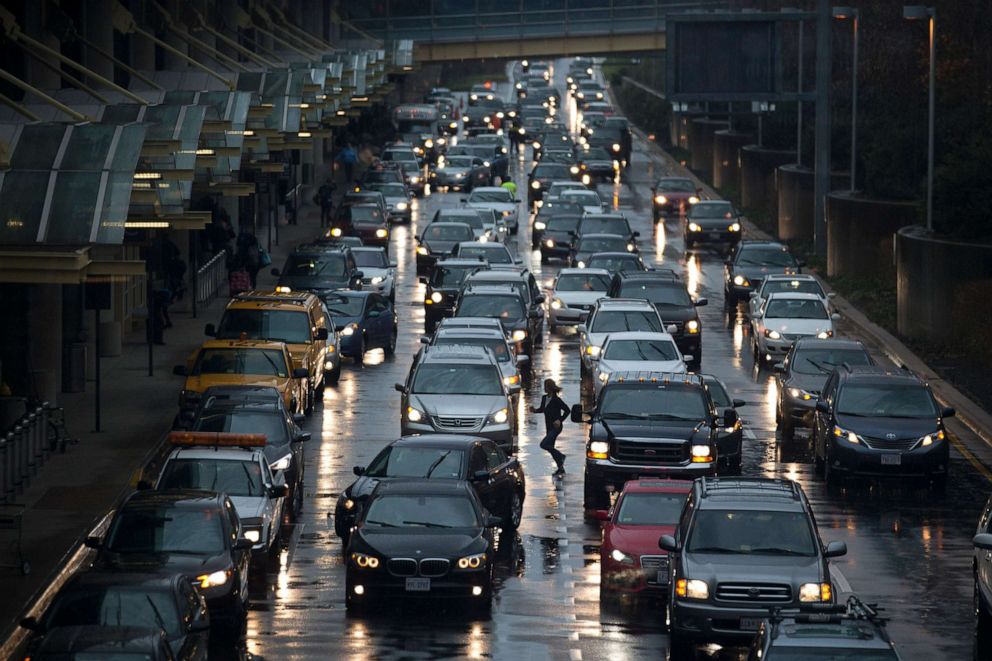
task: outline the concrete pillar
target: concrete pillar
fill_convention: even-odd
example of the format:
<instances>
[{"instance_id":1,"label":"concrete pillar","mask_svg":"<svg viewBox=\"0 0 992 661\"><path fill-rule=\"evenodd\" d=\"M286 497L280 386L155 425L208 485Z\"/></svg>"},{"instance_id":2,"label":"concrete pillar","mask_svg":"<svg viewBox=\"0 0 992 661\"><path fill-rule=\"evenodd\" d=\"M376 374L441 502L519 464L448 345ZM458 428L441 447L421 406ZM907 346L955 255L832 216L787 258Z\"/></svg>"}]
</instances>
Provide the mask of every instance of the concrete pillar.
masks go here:
<instances>
[{"instance_id":1,"label":"concrete pillar","mask_svg":"<svg viewBox=\"0 0 992 661\"><path fill-rule=\"evenodd\" d=\"M83 18L81 28L82 37L107 53L114 53L114 29L110 18L115 0L88 0L82 7ZM114 80L114 63L88 46L81 44L82 56L82 64L105 78Z\"/></svg>"},{"instance_id":2,"label":"concrete pillar","mask_svg":"<svg viewBox=\"0 0 992 661\"><path fill-rule=\"evenodd\" d=\"M45 26L46 15L44 2L27 2L24 7L24 19L22 27L26 34L58 52L61 48L60 41L48 31ZM26 82L44 90L52 90L61 88L61 76L41 64L33 54L29 56L25 50L25 70ZM41 58L56 66L60 66L58 59L40 53Z\"/></svg>"},{"instance_id":3,"label":"concrete pillar","mask_svg":"<svg viewBox=\"0 0 992 661\"><path fill-rule=\"evenodd\" d=\"M33 384L34 391L44 400L54 403L59 402L62 381L63 342L62 333L62 284L46 284L32 286L31 303L28 312L29 343L28 348L30 371L29 377Z\"/></svg>"},{"instance_id":4,"label":"concrete pillar","mask_svg":"<svg viewBox=\"0 0 992 661\"><path fill-rule=\"evenodd\" d=\"M693 146L690 161L690 167L697 175L707 181L713 182L713 158L715 137L714 131L728 129L729 125L727 120L704 117L693 119L689 126L690 140Z\"/></svg>"}]
</instances>

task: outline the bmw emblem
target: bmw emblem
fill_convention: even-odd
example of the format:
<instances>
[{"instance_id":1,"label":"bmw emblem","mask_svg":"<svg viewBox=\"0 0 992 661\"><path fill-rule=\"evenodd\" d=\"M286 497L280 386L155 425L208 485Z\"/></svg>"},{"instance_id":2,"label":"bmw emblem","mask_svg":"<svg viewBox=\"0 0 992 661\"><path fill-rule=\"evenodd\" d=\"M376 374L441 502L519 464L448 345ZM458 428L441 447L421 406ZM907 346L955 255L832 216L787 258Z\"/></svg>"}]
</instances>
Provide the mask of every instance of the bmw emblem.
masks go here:
<instances>
[{"instance_id":1,"label":"bmw emblem","mask_svg":"<svg viewBox=\"0 0 992 661\"><path fill-rule=\"evenodd\" d=\"M422 554L422 551L421 550L417 550L414 552L418 555Z\"/></svg>"}]
</instances>

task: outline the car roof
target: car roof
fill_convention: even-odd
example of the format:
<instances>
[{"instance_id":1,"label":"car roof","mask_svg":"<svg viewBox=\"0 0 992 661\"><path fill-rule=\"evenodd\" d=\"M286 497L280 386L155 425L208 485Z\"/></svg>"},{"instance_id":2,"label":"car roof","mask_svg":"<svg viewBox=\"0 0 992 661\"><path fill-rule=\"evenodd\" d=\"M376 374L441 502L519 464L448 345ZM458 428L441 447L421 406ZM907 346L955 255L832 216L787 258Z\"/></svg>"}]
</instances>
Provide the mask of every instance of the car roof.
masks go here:
<instances>
[{"instance_id":1,"label":"car roof","mask_svg":"<svg viewBox=\"0 0 992 661\"><path fill-rule=\"evenodd\" d=\"M230 414L236 412L244 412L278 414L282 415L285 407L276 401L222 398L213 398L208 401L204 400L198 411L202 414Z\"/></svg>"},{"instance_id":2,"label":"car roof","mask_svg":"<svg viewBox=\"0 0 992 661\"><path fill-rule=\"evenodd\" d=\"M522 293L520 289L509 284L501 286L495 283L486 283L468 287L462 296L469 294L478 295L499 295L512 296L520 298Z\"/></svg>"},{"instance_id":3,"label":"car roof","mask_svg":"<svg viewBox=\"0 0 992 661\"><path fill-rule=\"evenodd\" d=\"M764 277L764 282L780 280L784 281L799 280L812 281L819 282L815 276L811 274L769 274Z\"/></svg>"},{"instance_id":4,"label":"car roof","mask_svg":"<svg viewBox=\"0 0 992 661\"><path fill-rule=\"evenodd\" d=\"M463 495L470 496L474 493L472 487L467 482L460 480L436 480L414 479L394 479L387 481L381 481L376 488L375 494L380 495L387 493L394 494L409 494L442 495L446 496Z\"/></svg>"},{"instance_id":5,"label":"car roof","mask_svg":"<svg viewBox=\"0 0 992 661\"><path fill-rule=\"evenodd\" d=\"M781 249L784 251L788 251L788 247L779 242L768 240L741 240L738 245L739 249L742 249L752 247L772 247Z\"/></svg>"},{"instance_id":6,"label":"car roof","mask_svg":"<svg viewBox=\"0 0 992 661\"><path fill-rule=\"evenodd\" d=\"M658 269L651 271L646 271L636 270L632 271L624 270L619 271L613 276L625 281L634 280L659 280L670 283L682 284L682 276L671 269Z\"/></svg>"},{"instance_id":7,"label":"car roof","mask_svg":"<svg viewBox=\"0 0 992 661\"><path fill-rule=\"evenodd\" d=\"M257 461L265 454L259 449L232 447L178 447L171 451L167 461L176 459L197 460L226 461L253 462Z\"/></svg>"},{"instance_id":8,"label":"car roof","mask_svg":"<svg viewBox=\"0 0 992 661\"><path fill-rule=\"evenodd\" d=\"M208 340L202 344L201 349L237 349L260 350L281 350L285 348L285 343L278 341L256 340Z\"/></svg>"},{"instance_id":9,"label":"car roof","mask_svg":"<svg viewBox=\"0 0 992 661\"><path fill-rule=\"evenodd\" d=\"M434 337L437 338L441 336L451 336L455 339L460 338L496 338L505 341L505 337L502 331L498 327L484 328L469 326L450 326L442 328L440 326L435 332Z\"/></svg>"},{"instance_id":10,"label":"car roof","mask_svg":"<svg viewBox=\"0 0 992 661\"><path fill-rule=\"evenodd\" d=\"M509 252L505 245L501 243L495 242L467 241L459 242L459 248L466 247L500 248L502 248L508 252Z\"/></svg>"},{"instance_id":11,"label":"car roof","mask_svg":"<svg viewBox=\"0 0 992 661\"><path fill-rule=\"evenodd\" d=\"M165 506L201 508L205 505L223 506L225 495L203 490L183 489L169 489L167 490L147 490L134 492L119 509Z\"/></svg>"},{"instance_id":12,"label":"car roof","mask_svg":"<svg viewBox=\"0 0 992 661\"><path fill-rule=\"evenodd\" d=\"M792 480L777 478L745 477L703 477L696 481L696 487L700 496L699 507L706 507L706 502L715 502L722 506L728 503L745 508L756 506L761 508L792 509L805 506L805 497L799 483Z\"/></svg>"},{"instance_id":13,"label":"car roof","mask_svg":"<svg viewBox=\"0 0 992 661\"><path fill-rule=\"evenodd\" d=\"M472 189L471 193L480 192L502 192L509 193L508 189L498 186L488 186L486 187L476 187Z\"/></svg>"},{"instance_id":14,"label":"car roof","mask_svg":"<svg viewBox=\"0 0 992 661\"><path fill-rule=\"evenodd\" d=\"M389 444L392 446L419 446L437 448L461 448L470 447L477 443L484 442L486 439L469 435L457 434L416 434L401 437Z\"/></svg>"},{"instance_id":15,"label":"car roof","mask_svg":"<svg viewBox=\"0 0 992 661\"><path fill-rule=\"evenodd\" d=\"M528 282L527 271L516 269L492 269L480 271L469 275L465 280L480 281L494 281L498 282L513 281Z\"/></svg>"},{"instance_id":16,"label":"car roof","mask_svg":"<svg viewBox=\"0 0 992 661\"><path fill-rule=\"evenodd\" d=\"M601 239L603 238L618 239L622 241L626 241L627 237L619 234L611 233L589 233L580 235L580 241L583 240L597 238Z\"/></svg>"},{"instance_id":17,"label":"car roof","mask_svg":"<svg viewBox=\"0 0 992 661\"><path fill-rule=\"evenodd\" d=\"M620 340L665 340L674 343L674 339L669 333L663 332L641 331L622 331L618 332L611 332L604 343Z\"/></svg>"},{"instance_id":18,"label":"car roof","mask_svg":"<svg viewBox=\"0 0 992 661\"><path fill-rule=\"evenodd\" d=\"M459 328L477 327L502 329L503 325L500 319L493 317L466 316L464 317L450 317L442 319L437 329L448 328Z\"/></svg>"},{"instance_id":19,"label":"car roof","mask_svg":"<svg viewBox=\"0 0 992 661\"><path fill-rule=\"evenodd\" d=\"M683 386L694 388L702 388L705 384L698 374L683 372L678 373L647 370L628 370L609 373L609 384L661 383L670 385Z\"/></svg>"},{"instance_id":20,"label":"car roof","mask_svg":"<svg viewBox=\"0 0 992 661\"><path fill-rule=\"evenodd\" d=\"M868 352L861 340L842 338L829 338L801 337L794 342L794 346L797 350L801 348L818 348L816 347L843 349L856 349Z\"/></svg>"},{"instance_id":21,"label":"car roof","mask_svg":"<svg viewBox=\"0 0 992 661\"><path fill-rule=\"evenodd\" d=\"M386 253L386 248L379 246L363 246L351 248L353 253L366 252Z\"/></svg>"},{"instance_id":22,"label":"car roof","mask_svg":"<svg viewBox=\"0 0 992 661\"><path fill-rule=\"evenodd\" d=\"M454 344L452 345L428 345L422 355L421 364L428 361L434 362L449 361L463 362L470 361L476 363L492 363L495 359L489 348L473 345L466 345Z\"/></svg>"},{"instance_id":23,"label":"car roof","mask_svg":"<svg viewBox=\"0 0 992 661\"><path fill-rule=\"evenodd\" d=\"M315 304L314 293L296 290L288 292L274 290L252 290L234 295L227 304L226 309L249 309L258 308L290 310L305 310L305 306Z\"/></svg>"},{"instance_id":24,"label":"car roof","mask_svg":"<svg viewBox=\"0 0 992 661\"><path fill-rule=\"evenodd\" d=\"M682 493L687 494L691 492L693 482L685 480L680 480L642 477L638 479L628 480L624 485L621 495L628 493Z\"/></svg>"},{"instance_id":25,"label":"car roof","mask_svg":"<svg viewBox=\"0 0 992 661\"><path fill-rule=\"evenodd\" d=\"M320 293L322 297L328 297L339 296L345 298L368 298L371 294L376 293L369 290L350 290L340 289L338 290L332 290Z\"/></svg>"},{"instance_id":26,"label":"car roof","mask_svg":"<svg viewBox=\"0 0 992 661\"><path fill-rule=\"evenodd\" d=\"M915 373L907 369L895 367L889 367L874 365L845 365L835 369L847 380L859 380L890 381L897 380L925 385L924 381Z\"/></svg>"},{"instance_id":27,"label":"car roof","mask_svg":"<svg viewBox=\"0 0 992 661\"><path fill-rule=\"evenodd\" d=\"M655 306L645 299L608 298L600 298L597 302L599 309L622 310L642 310L646 308L656 310Z\"/></svg>"},{"instance_id":28,"label":"car roof","mask_svg":"<svg viewBox=\"0 0 992 661\"><path fill-rule=\"evenodd\" d=\"M611 272L606 269L596 268L580 268L571 267L567 268L561 268L558 273L559 279L562 275L577 274L590 274L588 273L603 275L609 277ZM596 254L602 254L601 252ZM627 252L622 254L628 254Z\"/></svg>"},{"instance_id":29,"label":"car roof","mask_svg":"<svg viewBox=\"0 0 992 661\"><path fill-rule=\"evenodd\" d=\"M822 303L822 300L820 296L816 294L807 292L770 292L767 299L768 301L777 300L814 300Z\"/></svg>"}]
</instances>

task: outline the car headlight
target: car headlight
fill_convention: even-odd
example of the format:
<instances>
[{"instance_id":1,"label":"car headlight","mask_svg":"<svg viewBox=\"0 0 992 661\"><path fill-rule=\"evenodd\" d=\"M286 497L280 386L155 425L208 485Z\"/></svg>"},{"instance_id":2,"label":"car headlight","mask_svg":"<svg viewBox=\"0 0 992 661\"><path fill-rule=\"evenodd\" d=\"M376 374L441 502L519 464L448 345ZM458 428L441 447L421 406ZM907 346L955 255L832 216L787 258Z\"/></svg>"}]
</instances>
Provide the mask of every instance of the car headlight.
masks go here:
<instances>
[{"instance_id":1,"label":"car headlight","mask_svg":"<svg viewBox=\"0 0 992 661\"><path fill-rule=\"evenodd\" d=\"M615 143L612 146L613 151L618 152L619 152L621 147L619 144Z\"/></svg>"},{"instance_id":2,"label":"car headlight","mask_svg":"<svg viewBox=\"0 0 992 661\"><path fill-rule=\"evenodd\" d=\"M426 302L436 303L440 303L444 297L442 293L437 291L433 291L430 295Z\"/></svg>"},{"instance_id":3,"label":"car headlight","mask_svg":"<svg viewBox=\"0 0 992 661\"><path fill-rule=\"evenodd\" d=\"M330 235L333 237L338 237L342 236L342 232L341 228L339 228L335 227L330 230Z\"/></svg>"},{"instance_id":4,"label":"car headlight","mask_svg":"<svg viewBox=\"0 0 992 661\"><path fill-rule=\"evenodd\" d=\"M580 261L577 262L577 267L580 268L584 268L586 267L586 263L585 262L580 260Z\"/></svg>"},{"instance_id":5,"label":"car headlight","mask_svg":"<svg viewBox=\"0 0 992 661\"><path fill-rule=\"evenodd\" d=\"M598 378L602 383L606 383L609 379L609 372L603 371L598 373Z\"/></svg>"},{"instance_id":6,"label":"car headlight","mask_svg":"<svg viewBox=\"0 0 992 661\"><path fill-rule=\"evenodd\" d=\"M341 335L347 337L352 336L356 332L358 328L357 324L353 322L344 327L341 332Z\"/></svg>"},{"instance_id":7,"label":"car headlight","mask_svg":"<svg viewBox=\"0 0 992 661\"><path fill-rule=\"evenodd\" d=\"M484 243L489 242L490 232L488 229L485 234L481 235L478 239L479 242Z\"/></svg>"},{"instance_id":8,"label":"car headlight","mask_svg":"<svg viewBox=\"0 0 992 661\"><path fill-rule=\"evenodd\" d=\"M386 238L388 235L388 230L380 228L381 229L377 229L375 233L377 238Z\"/></svg>"},{"instance_id":9,"label":"car headlight","mask_svg":"<svg viewBox=\"0 0 992 661\"><path fill-rule=\"evenodd\" d=\"M496 113L496 117L501 119L505 117L505 116L504 112L500 111Z\"/></svg>"},{"instance_id":10,"label":"car headlight","mask_svg":"<svg viewBox=\"0 0 992 661\"><path fill-rule=\"evenodd\" d=\"M199 584L199 588L210 588L224 585L228 580L230 576L229 571L218 571L197 576L196 580Z\"/></svg>"},{"instance_id":11,"label":"car headlight","mask_svg":"<svg viewBox=\"0 0 992 661\"><path fill-rule=\"evenodd\" d=\"M555 247L555 241L551 239L547 239L545 242L546 247L551 248Z\"/></svg>"},{"instance_id":12,"label":"car headlight","mask_svg":"<svg viewBox=\"0 0 992 661\"><path fill-rule=\"evenodd\" d=\"M432 148L434 144L433 140L429 139L425 141L424 146L424 147L428 149Z\"/></svg>"},{"instance_id":13,"label":"car headlight","mask_svg":"<svg viewBox=\"0 0 992 661\"><path fill-rule=\"evenodd\" d=\"M570 167L570 170L571 174L578 174L580 170L578 166L574 165Z\"/></svg>"},{"instance_id":14,"label":"car headlight","mask_svg":"<svg viewBox=\"0 0 992 661\"><path fill-rule=\"evenodd\" d=\"M438 137L437 144L439 145L443 145L446 143L446 139L444 137L440 137L439 139Z\"/></svg>"},{"instance_id":15,"label":"car headlight","mask_svg":"<svg viewBox=\"0 0 992 661\"><path fill-rule=\"evenodd\" d=\"M413 176L409 177L409 182L412 184L416 184L420 182L420 177L418 176Z\"/></svg>"},{"instance_id":16,"label":"car headlight","mask_svg":"<svg viewBox=\"0 0 992 661\"><path fill-rule=\"evenodd\" d=\"M349 511L353 510L355 506L355 500L348 498L343 501L342 505L345 510Z\"/></svg>"},{"instance_id":17,"label":"car headlight","mask_svg":"<svg viewBox=\"0 0 992 661\"><path fill-rule=\"evenodd\" d=\"M509 386L514 386L520 384L520 374L514 374L509 376L504 377L503 380L504 385Z\"/></svg>"},{"instance_id":18,"label":"car headlight","mask_svg":"<svg viewBox=\"0 0 992 661\"><path fill-rule=\"evenodd\" d=\"M589 185L591 182L591 177L587 174L583 174L581 180L584 185Z\"/></svg>"},{"instance_id":19,"label":"car headlight","mask_svg":"<svg viewBox=\"0 0 992 661\"><path fill-rule=\"evenodd\" d=\"M557 310L565 307L564 302L558 298L554 298L550 304L551 308Z\"/></svg>"},{"instance_id":20,"label":"car headlight","mask_svg":"<svg viewBox=\"0 0 992 661\"><path fill-rule=\"evenodd\" d=\"M491 167L491 163L488 161L483 161L484 168L485 167Z\"/></svg>"},{"instance_id":21,"label":"car headlight","mask_svg":"<svg viewBox=\"0 0 992 661\"><path fill-rule=\"evenodd\" d=\"M763 333L765 337L774 340L778 340L782 337L780 333L776 330L764 329Z\"/></svg>"},{"instance_id":22,"label":"car headlight","mask_svg":"<svg viewBox=\"0 0 992 661\"><path fill-rule=\"evenodd\" d=\"M534 180L531 184L531 188L535 190L540 189L541 185L540 181Z\"/></svg>"},{"instance_id":23,"label":"car headlight","mask_svg":"<svg viewBox=\"0 0 992 661\"><path fill-rule=\"evenodd\" d=\"M536 221L534 224L534 228L539 230L543 230L546 229L546 225L547 224L542 221Z\"/></svg>"},{"instance_id":24,"label":"car headlight","mask_svg":"<svg viewBox=\"0 0 992 661\"><path fill-rule=\"evenodd\" d=\"M513 215L514 212L510 210L506 210L501 212L503 217L508 217L512 215Z\"/></svg>"},{"instance_id":25,"label":"car headlight","mask_svg":"<svg viewBox=\"0 0 992 661\"><path fill-rule=\"evenodd\" d=\"M380 563L377 557L362 553L351 553L351 559L354 565L362 569L377 569Z\"/></svg>"},{"instance_id":26,"label":"car headlight","mask_svg":"<svg viewBox=\"0 0 992 661\"><path fill-rule=\"evenodd\" d=\"M490 117L487 115L482 118L482 121L487 123L490 121Z\"/></svg>"},{"instance_id":27,"label":"car headlight","mask_svg":"<svg viewBox=\"0 0 992 661\"><path fill-rule=\"evenodd\" d=\"M526 330L521 329L517 329L512 332L511 339L516 342L522 341L526 338L527 334Z\"/></svg>"},{"instance_id":28,"label":"car headlight","mask_svg":"<svg viewBox=\"0 0 992 661\"><path fill-rule=\"evenodd\" d=\"M730 225L728 229L733 232L738 232L742 229L740 224L735 222L731 225Z\"/></svg>"},{"instance_id":29,"label":"car headlight","mask_svg":"<svg viewBox=\"0 0 992 661\"><path fill-rule=\"evenodd\" d=\"M738 286L749 286L750 284L747 278L740 275L736 275L733 279L733 283Z\"/></svg>"},{"instance_id":30,"label":"car headlight","mask_svg":"<svg viewBox=\"0 0 992 661\"><path fill-rule=\"evenodd\" d=\"M862 440L859 435L853 432L845 430L838 426L834 426L833 431L834 436L838 438L842 438L853 444L859 444Z\"/></svg>"},{"instance_id":31,"label":"car headlight","mask_svg":"<svg viewBox=\"0 0 992 661\"><path fill-rule=\"evenodd\" d=\"M800 597L800 602L830 602L832 599L832 586L828 583L807 583L801 585L799 593Z\"/></svg>"},{"instance_id":32,"label":"car headlight","mask_svg":"<svg viewBox=\"0 0 992 661\"><path fill-rule=\"evenodd\" d=\"M602 351L600 346L589 344L586 348L586 355L593 357L598 357Z\"/></svg>"},{"instance_id":33,"label":"car headlight","mask_svg":"<svg viewBox=\"0 0 992 661\"><path fill-rule=\"evenodd\" d=\"M509 416L509 412L507 408L503 408L490 415L490 422L497 424L502 424L507 422Z\"/></svg>"},{"instance_id":34,"label":"car headlight","mask_svg":"<svg viewBox=\"0 0 992 661\"><path fill-rule=\"evenodd\" d=\"M700 232L701 228L698 224L694 222L690 222L688 225L688 228L690 232Z\"/></svg>"},{"instance_id":35,"label":"car headlight","mask_svg":"<svg viewBox=\"0 0 992 661\"><path fill-rule=\"evenodd\" d=\"M707 463L712 461L711 449L709 445L691 445L691 455L693 463Z\"/></svg>"},{"instance_id":36,"label":"car headlight","mask_svg":"<svg viewBox=\"0 0 992 661\"><path fill-rule=\"evenodd\" d=\"M375 285L381 284L385 281L385 277L383 276L375 276L370 279L370 284Z\"/></svg>"},{"instance_id":37,"label":"car headlight","mask_svg":"<svg viewBox=\"0 0 992 661\"><path fill-rule=\"evenodd\" d=\"M690 196L688 199L689 205L693 205L699 202L700 200L701 199L696 196Z\"/></svg>"},{"instance_id":38,"label":"car headlight","mask_svg":"<svg viewBox=\"0 0 992 661\"><path fill-rule=\"evenodd\" d=\"M507 115L511 118L515 118L517 113L515 112L517 111L510 111Z\"/></svg>"},{"instance_id":39,"label":"car headlight","mask_svg":"<svg viewBox=\"0 0 992 661\"><path fill-rule=\"evenodd\" d=\"M539 141L534 141L532 145L534 149L540 149L542 145L541 144Z\"/></svg>"},{"instance_id":40,"label":"car headlight","mask_svg":"<svg viewBox=\"0 0 992 661\"><path fill-rule=\"evenodd\" d=\"M459 558L457 562L457 567L462 570L479 569L485 564L486 558L486 553L481 553Z\"/></svg>"},{"instance_id":41,"label":"car headlight","mask_svg":"<svg viewBox=\"0 0 992 661\"><path fill-rule=\"evenodd\" d=\"M696 320L689 320L686 324L686 329L689 334L695 334L699 333L700 327L700 323Z\"/></svg>"},{"instance_id":42,"label":"car headlight","mask_svg":"<svg viewBox=\"0 0 992 661\"><path fill-rule=\"evenodd\" d=\"M456 179L460 179L464 177L465 175L464 173L458 172L459 173L455 173L454 176Z\"/></svg>"},{"instance_id":43,"label":"car headlight","mask_svg":"<svg viewBox=\"0 0 992 661\"><path fill-rule=\"evenodd\" d=\"M411 422L420 422L425 417L423 413L419 410L411 406L408 406L407 411L407 419Z\"/></svg>"},{"instance_id":44,"label":"car headlight","mask_svg":"<svg viewBox=\"0 0 992 661\"><path fill-rule=\"evenodd\" d=\"M634 243L628 243L626 247L627 251L630 252L634 252L636 247Z\"/></svg>"},{"instance_id":45,"label":"car headlight","mask_svg":"<svg viewBox=\"0 0 992 661\"><path fill-rule=\"evenodd\" d=\"M261 537L261 531L258 529L249 529L244 531L244 538L249 540L254 544L258 543Z\"/></svg>"},{"instance_id":46,"label":"car headlight","mask_svg":"<svg viewBox=\"0 0 992 661\"><path fill-rule=\"evenodd\" d=\"M658 204L666 204L668 200L666 196L662 195L656 195L654 199L654 201Z\"/></svg>"},{"instance_id":47,"label":"car headlight","mask_svg":"<svg viewBox=\"0 0 992 661\"><path fill-rule=\"evenodd\" d=\"M476 94L472 94L471 93L470 98L472 101L478 100L478 95Z\"/></svg>"},{"instance_id":48,"label":"car headlight","mask_svg":"<svg viewBox=\"0 0 992 661\"><path fill-rule=\"evenodd\" d=\"M458 125L459 124L455 121L451 121L449 125L449 128L453 129L457 129Z\"/></svg>"},{"instance_id":49,"label":"car headlight","mask_svg":"<svg viewBox=\"0 0 992 661\"><path fill-rule=\"evenodd\" d=\"M927 447L932 445L936 442L945 440L945 434L943 430L939 430L934 433L923 436L920 440L920 447Z\"/></svg>"},{"instance_id":50,"label":"car headlight","mask_svg":"<svg viewBox=\"0 0 992 661\"><path fill-rule=\"evenodd\" d=\"M279 459L275 462L271 464L270 468L274 471L287 470L290 466L292 459L292 453L285 455Z\"/></svg>"},{"instance_id":51,"label":"car headlight","mask_svg":"<svg viewBox=\"0 0 992 661\"><path fill-rule=\"evenodd\" d=\"M605 459L608 457L609 443L605 441L590 441L587 451L587 457L597 459Z\"/></svg>"},{"instance_id":52,"label":"car headlight","mask_svg":"<svg viewBox=\"0 0 992 661\"><path fill-rule=\"evenodd\" d=\"M525 135L526 133L526 129L523 127L521 127L518 131L519 134L521 135Z\"/></svg>"},{"instance_id":53,"label":"car headlight","mask_svg":"<svg viewBox=\"0 0 992 661\"><path fill-rule=\"evenodd\" d=\"M815 396L811 393L805 390L797 388L790 388L788 392L793 399L800 399L804 401L808 401L813 400Z\"/></svg>"},{"instance_id":54,"label":"car headlight","mask_svg":"<svg viewBox=\"0 0 992 661\"><path fill-rule=\"evenodd\" d=\"M676 583L676 588L675 590L676 596L689 599L696 599L703 600L708 599L708 586L706 582L698 579L678 579Z\"/></svg>"},{"instance_id":55,"label":"car headlight","mask_svg":"<svg viewBox=\"0 0 992 661\"><path fill-rule=\"evenodd\" d=\"M629 565L633 565L634 561L633 557L623 552L618 549L614 549L610 555L611 559L616 562Z\"/></svg>"},{"instance_id":56,"label":"car headlight","mask_svg":"<svg viewBox=\"0 0 992 661\"><path fill-rule=\"evenodd\" d=\"M424 246L418 246L416 250L417 254L427 256L429 253L428 249Z\"/></svg>"},{"instance_id":57,"label":"car headlight","mask_svg":"<svg viewBox=\"0 0 992 661\"><path fill-rule=\"evenodd\" d=\"M409 205L405 202L401 202L397 203L395 208L399 211L403 211L407 209Z\"/></svg>"},{"instance_id":58,"label":"car headlight","mask_svg":"<svg viewBox=\"0 0 992 661\"><path fill-rule=\"evenodd\" d=\"M834 334L832 330L826 330L822 331L817 334L817 338L822 339L827 339L833 336L833 334Z\"/></svg>"}]
</instances>

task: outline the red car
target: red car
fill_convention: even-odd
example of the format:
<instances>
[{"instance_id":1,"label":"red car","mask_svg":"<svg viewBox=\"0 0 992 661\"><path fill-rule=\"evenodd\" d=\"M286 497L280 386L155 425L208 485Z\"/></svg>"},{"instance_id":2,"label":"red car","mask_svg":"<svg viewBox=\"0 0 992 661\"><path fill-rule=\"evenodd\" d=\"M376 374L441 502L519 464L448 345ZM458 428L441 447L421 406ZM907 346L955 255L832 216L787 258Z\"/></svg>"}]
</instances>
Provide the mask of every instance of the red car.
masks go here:
<instances>
[{"instance_id":1,"label":"red car","mask_svg":"<svg viewBox=\"0 0 992 661\"><path fill-rule=\"evenodd\" d=\"M692 481L656 479L628 480L609 513L601 513L604 519L600 552L601 568L601 590L604 595L611 593L651 593L666 594L669 580L669 561L667 553L659 549L659 539L663 534L673 535L685 502L692 486Z\"/></svg>"},{"instance_id":2,"label":"red car","mask_svg":"<svg viewBox=\"0 0 992 661\"><path fill-rule=\"evenodd\" d=\"M655 222L663 218L684 216L688 211L689 207L701 200L702 193L691 179L684 177L661 177L652 188L652 197L653 217Z\"/></svg>"}]
</instances>

